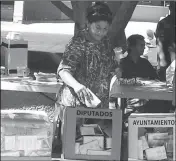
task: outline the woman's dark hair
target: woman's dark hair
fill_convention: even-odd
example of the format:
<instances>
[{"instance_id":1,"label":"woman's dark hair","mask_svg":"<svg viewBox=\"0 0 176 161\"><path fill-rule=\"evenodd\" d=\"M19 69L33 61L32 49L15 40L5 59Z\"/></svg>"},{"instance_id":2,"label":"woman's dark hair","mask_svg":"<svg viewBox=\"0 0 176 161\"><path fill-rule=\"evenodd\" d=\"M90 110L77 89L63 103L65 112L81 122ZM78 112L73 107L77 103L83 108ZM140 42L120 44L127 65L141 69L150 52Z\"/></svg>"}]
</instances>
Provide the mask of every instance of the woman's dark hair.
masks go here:
<instances>
[{"instance_id":1,"label":"woman's dark hair","mask_svg":"<svg viewBox=\"0 0 176 161\"><path fill-rule=\"evenodd\" d=\"M102 2L95 2L92 6L87 9L87 19L89 23L91 23L101 21L107 21L110 25L112 22L112 13L110 9L106 3Z\"/></svg>"},{"instance_id":2,"label":"woman's dark hair","mask_svg":"<svg viewBox=\"0 0 176 161\"><path fill-rule=\"evenodd\" d=\"M174 44L172 43L176 43L175 38L175 31L174 26L171 26L171 27L167 29L165 27L163 34L163 35L158 37L158 40L162 43L163 49L162 49L164 53L166 62L167 62L167 66L169 66L171 62L170 54L169 51L169 47L170 47ZM158 44L158 41L157 42Z\"/></svg>"},{"instance_id":3,"label":"woman's dark hair","mask_svg":"<svg viewBox=\"0 0 176 161\"><path fill-rule=\"evenodd\" d=\"M158 33L154 36L156 36L157 43L158 45L159 41L161 42L163 47L162 49L164 53L165 59L168 67L170 65L171 61L169 50L169 46L170 48L173 44L174 42L176 45L175 36L175 30L176 30L175 26L174 19L173 19L169 16L168 16L162 20L158 23L157 32ZM174 1L171 1L170 3L170 7L169 7L172 14L173 15L174 15L176 11L175 12L176 7L175 9L176 6Z\"/></svg>"}]
</instances>

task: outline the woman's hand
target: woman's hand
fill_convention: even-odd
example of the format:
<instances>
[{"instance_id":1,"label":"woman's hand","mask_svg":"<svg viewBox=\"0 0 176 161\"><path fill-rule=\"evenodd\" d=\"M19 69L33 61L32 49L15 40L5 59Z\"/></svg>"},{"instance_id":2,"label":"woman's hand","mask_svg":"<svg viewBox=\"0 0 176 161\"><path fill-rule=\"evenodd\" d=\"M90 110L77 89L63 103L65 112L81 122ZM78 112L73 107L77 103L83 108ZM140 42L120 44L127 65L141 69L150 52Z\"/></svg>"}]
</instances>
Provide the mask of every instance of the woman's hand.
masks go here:
<instances>
[{"instance_id":1,"label":"woman's hand","mask_svg":"<svg viewBox=\"0 0 176 161\"><path fill-rule=\"evenodd\" d=\"M92 94L88 91L86 87L78 82L71 74L68 70L61 70L59 73L59 75L63 81L64 83L73 88L78 97L81 102L85 104L85 99L87 99L87 101L91 103L91 100L93 100L93 98Z\"/></svg>"},{"instance_id":2,"label":"woman's hand","mask_svg":"<svg viewBox=\"0 0 176 161\"><path fill-rule=\"evenodd\" d=\"M93 101L93 96L92 95L84 85L80 84L76 86L75 85L74 90L78 97L80 101L84 104L85 104L85 98L90 104L92 99Z\"/></svg>"}]
</instances>

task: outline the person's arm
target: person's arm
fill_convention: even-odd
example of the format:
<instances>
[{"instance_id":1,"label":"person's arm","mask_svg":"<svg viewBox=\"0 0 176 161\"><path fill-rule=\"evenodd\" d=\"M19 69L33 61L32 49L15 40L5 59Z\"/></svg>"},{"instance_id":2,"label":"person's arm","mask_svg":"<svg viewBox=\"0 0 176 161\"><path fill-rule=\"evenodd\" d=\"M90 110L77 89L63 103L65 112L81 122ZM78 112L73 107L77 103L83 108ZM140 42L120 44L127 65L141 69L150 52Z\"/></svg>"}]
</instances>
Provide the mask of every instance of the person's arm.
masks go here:
<instances>
[{"instance_id":1,"label":"person's arm","mask_svg":"<svg viewBox=\"0 0 176 161\"><path fill-rule=\"evenodd\" d=\"M124 58L120 60L120 69L122 73L122 78L131 78L129 77L133 74L130 73L130 67L127 60L125 59L127 58Z\"/></svg>"},{"instance_id":2,"label":"person's arm","mask_svg":"<svg viewBox=\"0 0 176 161\"><path fill-rule=\"evenodd\" d=\"M63 57L58 68L57 73L66 85L67 85L72 88L77 95L80 101L85 104L85 98L90 102L91 102L92 96L91 94L84 85L78 82L74 77L75 74L79 68L79 66L82 60L82 55L81 46L82 44L77 40L78 41L74 40L76 41L71 41L69 45L67 47L63 55Z\"/></svg>"},{"instance_id":3,"label":"person's arm","mask_svg":"<svg viewBox=\"0 0 176 161\"><path fill-rule=\"evenodd\" d=\"M64 69L62 70L58 73L61 78L64 82L64 83L73 88L75 92L78 92L81 88L85 87L77 81L67 69Z\"/></svg>"},{"instance_id":4,"label":"person's arm","mask_svg":"<svg viewBox=\"0 0 176 161\"><path fill-rule=\"evenodd\" d=\"M117 59L116 60L116 56L113 48L111 43L110 42L108 38L107 38L105 39L104 40L104 44L107 50L107 54L109 55L107 55L109 58L110 70L109 68L110 79L114 78L115 75L117 77L115 78L120 78L121 76L121 71L119 69L119 63Z\"/></svg>"},{"instance_id":5,"label":"person's arm","mask_svg":"<svg viewBox=\"0 0 176 161\"><path fill-rule=\"evenodd\" d=\"M152 79L159 79L158 75L156 71L153 66L152 66L148 60L145 60L147 68L149 74L149 78Z\"/></svg>"},{"instance_id":6,"label":"person's arm","mask_svg":"<svg viewBox=\"0 0 176 161\"><path fill-rule=\"evenodd\" d=\"M85 97L89 102L90 104L92 99L93 99L91 94L84 85L80 84L72 75L68 70L64 70L64 69L60 71L59 74L59 75L64 82L64 83L73 88L78 97L81 102L85 104Z\"/></svg>"},{"instance_id":7,"label":"person's arm","mask_svg":"<svg viewBox=\"0 0 176 161\"><path fill-rule=\"evenodd\" d=\"M157 73L160 81L166 81L166 71L167 67L159 67L161 68L157 69Z\"/></svg>"}]
</instances>

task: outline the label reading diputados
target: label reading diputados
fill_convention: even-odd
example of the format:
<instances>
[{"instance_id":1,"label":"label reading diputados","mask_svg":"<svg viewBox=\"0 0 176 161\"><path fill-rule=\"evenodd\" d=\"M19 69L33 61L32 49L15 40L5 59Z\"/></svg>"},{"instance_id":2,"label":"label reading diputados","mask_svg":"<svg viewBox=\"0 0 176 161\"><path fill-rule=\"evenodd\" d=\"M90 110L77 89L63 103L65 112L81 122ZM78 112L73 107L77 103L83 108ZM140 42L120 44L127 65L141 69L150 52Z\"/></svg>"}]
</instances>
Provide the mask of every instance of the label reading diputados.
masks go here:
<instances>
[{"instance_id":1,"label":"label reading diputados","mask_svg":"<svg viewBox=\"0 0 176 161\"><path fill-rule=\"evenodd\" d=\"M98 116L103 117L112 117L113 112L112 114L112 112L108 112L107 110L107 112L103 111L90 111L84 110L86 111L81 110L77 110L77 116L93 116L93 117L97 116L100 117Z\"/></svg>"}]
</instances>

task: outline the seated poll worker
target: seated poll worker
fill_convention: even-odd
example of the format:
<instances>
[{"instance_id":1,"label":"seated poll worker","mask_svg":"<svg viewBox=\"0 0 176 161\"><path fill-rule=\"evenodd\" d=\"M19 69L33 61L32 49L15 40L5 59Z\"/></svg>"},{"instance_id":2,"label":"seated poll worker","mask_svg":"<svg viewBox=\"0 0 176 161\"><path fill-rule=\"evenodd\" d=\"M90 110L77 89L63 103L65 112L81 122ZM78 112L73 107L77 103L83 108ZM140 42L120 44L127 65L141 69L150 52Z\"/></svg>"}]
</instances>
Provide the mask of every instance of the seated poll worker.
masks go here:
<instances>
[{"instance_id":1,"label":"seated poll worker","mask_svg":"<svg viewBox=\"0 0 176 161\"><path fill-rule=\"evenodd\" d=\"M139 35L132 35L127 39L128 47L128 55L127 57L122 59L120 63L120 67L122 72L122 78L126 78L139 77L149 79L159 79L160 81L160 78L155 71L151 64L145 59L140 57L139 55L141 55L144 49L144 42L143 38ZM150 100L132 99L128 99L127 103L129 108L140 107L138 112L151 113L167 113L171 110L173 109L172 103L171 101L155 100ZM168 36L168 34L164 35L165 39L162 38L158 40L159 44L160 53L165 53L167 52L162 52L167 50L169 54L169 55L162 57L163 58L169 57L171 63L169 65L169 61L165 60L164 61L168 63L166 73L171 73L173 76L173 71L175 71L175 45L175 38L171 32ZM173 68L174 68L174 69L170 70L168 69ZM137 54L134 53L138 53L138 57ZM136 59L136 64L135 62ZM144 62L142 63L139 62Z\"/></svg>"},{"instance_id":2,"label":"seated poll worker","mask_svg":"<svg viewBox=\"0 0 176 161\"><path fill-rule=\"evenodd\" d=\"M86 100L91 103L92 95L88 89L89 89L101 100L101 104L97 108L108 108L109 102L109 87L110 81L112 77L115 72L116 63L114 53L111 47L107 34L112 22L112 14L109 8L105 3L101 2L95 2L87 11L87 25L86 29L82 30L72 38L66 48L59 66L57 72L57 73L63 81L64 83L57 95L56 107L59 111L59 118L61 122L63 127L64 123L63 121L65 109L71 107L78 107L80 106L85 107L85 102Z\"/></svg>"},{"instance_id":3,"label":"seated poll worker","mask_svg":"<svg viewBox=\"0 0 176 161\"><path fill-rule=\"evenodd\" d=\"M127 40L127 48L128 55L120 60L120 67L122 74L122 78L125 78L130 79L140 77L140 78L149 79L158 79L157 73L153 67L147 59L140 57L143 55L145 47L145 41L143 36L142 35L134 34L136 35L131 35ZM127 99L127 109L135 110L135 109L143 106L146 102L146 100L144 100L135 98L133 99Z\"/></svg>"},{"instance_id":4,"label":"seated poll worker","mask_svg":"<svg viewBox=\"0 0 176 161\"><path fill-rule=\"evenodd\" d=\"M127 57L121 59L120 63L120 67L122 71L122 78L130 78L139 77L149 79L156 79L158 78L157 74L155 70L149 61L144 58L140 57L143 55L145 47L145 41L143 36L142 35L134 34L136 35L132 35L127 39L128 53Z\"/></svg>"}]
</instances>

